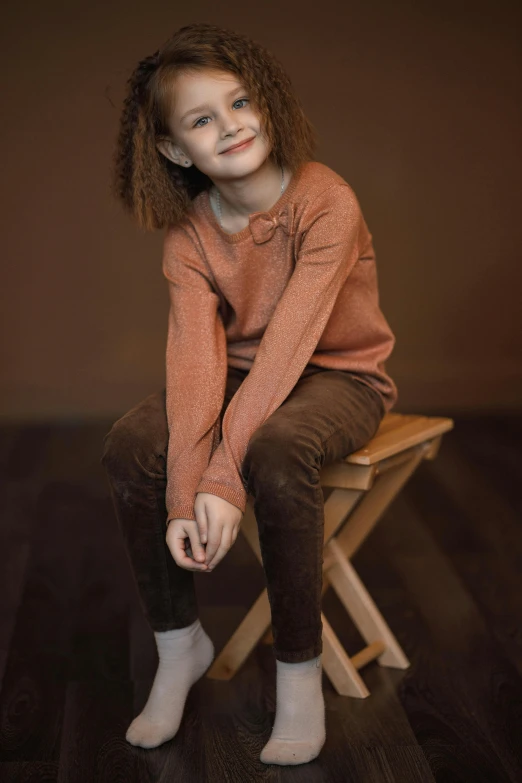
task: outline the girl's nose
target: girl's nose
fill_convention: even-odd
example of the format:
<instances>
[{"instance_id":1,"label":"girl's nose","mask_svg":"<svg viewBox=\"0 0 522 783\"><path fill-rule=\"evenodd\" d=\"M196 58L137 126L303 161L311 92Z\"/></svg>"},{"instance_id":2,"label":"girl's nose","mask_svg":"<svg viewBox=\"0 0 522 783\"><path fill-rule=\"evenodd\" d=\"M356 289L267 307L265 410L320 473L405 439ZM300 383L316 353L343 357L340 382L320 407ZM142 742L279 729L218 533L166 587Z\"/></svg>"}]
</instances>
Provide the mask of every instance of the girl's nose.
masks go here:
<instances>
[{"instance_id":1,"label":"girl's nose","mask_svg":"<svg viewBox=\"0 0 522 783\"><path fill-rule=\"evenodd\" d=\"M236 134L240 130L242 126L237 116L237 111L235 114L226 116L223 120L221 125L222 137L224 139L226 135L232 134Z\"/></svg>"}]
</instances>

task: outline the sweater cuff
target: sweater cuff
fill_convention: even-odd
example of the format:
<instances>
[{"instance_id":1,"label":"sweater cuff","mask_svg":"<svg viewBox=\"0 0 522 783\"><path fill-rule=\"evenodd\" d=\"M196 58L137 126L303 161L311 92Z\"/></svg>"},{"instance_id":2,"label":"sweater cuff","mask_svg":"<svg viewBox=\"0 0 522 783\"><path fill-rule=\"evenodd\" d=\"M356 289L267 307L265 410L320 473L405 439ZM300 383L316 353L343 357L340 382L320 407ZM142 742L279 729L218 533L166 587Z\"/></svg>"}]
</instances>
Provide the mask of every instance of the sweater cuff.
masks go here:
<instances>
[{"instance_id":1,"label":"sweater cuff","mask_svg":"<svg viewBox=\"0 0 522 783\"><path fill-rule=\"evenodd\" d=\"M166 523L168 527L169 522L174 519L179 518L196 521L196 517L194 512L194 508L193 504L185 504L173 508L168 514Z\"/></svg>"},{"instance_id":2,"label":"sweater cuff","mask_svg":"<svg viewBox=\"0 0 522 783\"><path fill-rule=\"evenodd\" d=\"M196 489L196 493L203 492L216 495L226 500L239 508L244 514L247 500L247 494L245 490L238 491L238 490L226 485L209 480L202 480Z\"/></svg>"}]
</instances>

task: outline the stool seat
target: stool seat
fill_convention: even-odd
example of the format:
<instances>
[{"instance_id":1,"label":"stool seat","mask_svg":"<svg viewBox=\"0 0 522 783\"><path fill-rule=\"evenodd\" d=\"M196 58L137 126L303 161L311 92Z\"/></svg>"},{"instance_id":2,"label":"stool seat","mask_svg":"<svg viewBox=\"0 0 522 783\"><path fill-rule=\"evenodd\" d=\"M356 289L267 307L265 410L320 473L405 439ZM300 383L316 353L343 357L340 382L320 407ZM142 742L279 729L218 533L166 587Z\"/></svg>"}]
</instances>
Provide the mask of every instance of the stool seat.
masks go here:
<instances>
[{"instance_id":1,"label":"stool seat","mask_svg":"<svg viewBox=\"0 0 522 783\"><path fill-rule=\"evenodd\" d=\"M442 417L430 417L418 415L408 415L389 412L382 420L376 434L367 445L346 457L344 461L352 464L369 465L394 455L444 433L453 428L453 420Z\"/></svg>"},{"instance_id":2,"label":"stool seat","mask_svg":"<svg viewBox=\"0 0 522 783\"><path fill-rule=\"evenodd\" d=\"M455 423L449 418L395 413L389 412L383 418L376 434L364 447L340 460L323 467L319 473L321 486L333 488L324 505L324 545L322 594L331 585L367 644L364 649L349 657L322 612L323 669L339 694L361 698L367 697L370 693L357 671L375 658L380 665L403 669L409 666L408 660L350 562L352 557L423 459L433 460L437 456L443 434L452 429ZM270 609L266 587L205 675L211 679L230 680L259 641L272 642ZM249 494L241 530L262 565L262 559L252 498Z\"/></svg>"}]
</instances>

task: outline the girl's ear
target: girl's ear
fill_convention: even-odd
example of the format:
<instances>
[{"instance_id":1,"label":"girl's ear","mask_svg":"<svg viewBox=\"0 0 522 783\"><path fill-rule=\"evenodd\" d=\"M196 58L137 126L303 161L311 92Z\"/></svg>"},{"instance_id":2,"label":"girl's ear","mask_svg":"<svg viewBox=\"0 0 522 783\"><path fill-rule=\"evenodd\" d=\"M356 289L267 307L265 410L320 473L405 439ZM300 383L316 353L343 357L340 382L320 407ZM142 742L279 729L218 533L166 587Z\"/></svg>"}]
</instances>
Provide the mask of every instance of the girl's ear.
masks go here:
<instances>
[{"instance_id":1,"label":"girl's ear","mask_svg":"<svg viewBox=\"0 0 522 783\"><path fill-rule=\"evenodd\" d=\"M179 165L182 158L186 160L187 156L183 153L178 146L174 144L170 138L166 137L158 137L156 141L156 146L159 152L171 161Z\"/></svg>"}]
</instances>

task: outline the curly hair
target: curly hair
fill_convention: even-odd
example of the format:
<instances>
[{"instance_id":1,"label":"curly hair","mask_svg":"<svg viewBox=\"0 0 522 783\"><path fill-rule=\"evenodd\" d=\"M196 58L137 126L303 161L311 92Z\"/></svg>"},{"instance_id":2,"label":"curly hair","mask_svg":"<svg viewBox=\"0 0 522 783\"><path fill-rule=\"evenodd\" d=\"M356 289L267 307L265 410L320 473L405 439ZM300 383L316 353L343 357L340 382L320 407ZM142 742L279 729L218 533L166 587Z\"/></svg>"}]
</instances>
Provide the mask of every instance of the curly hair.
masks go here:
<instances>
[{"instance_id":1,"label":"curly hair","mask_svg":"<svg viewBox=\"0 0 522 783\"><path fill-rule=\"evenodd\" d=\"M208 68L231 72L238 76L247 90L260 115L262 128L272 151L271 155L275 163L294 172L302 163L314 159L319 136L307 118L293 89L290 79L277 59L267 50L251 39L239 33L207 23L195 23L181 28L152 55L140 61L127 82L128 88L121 115L111 177L111 190L141 228L149 231L179 223L194 198L202 191L212 186L212 180L194 165L187 170L173 163L160 153L155 144L159 135L170 135L167 119L172 99L171 83L180 73L193 72Z\"/></svg>"}]
</instances>

